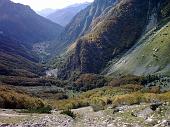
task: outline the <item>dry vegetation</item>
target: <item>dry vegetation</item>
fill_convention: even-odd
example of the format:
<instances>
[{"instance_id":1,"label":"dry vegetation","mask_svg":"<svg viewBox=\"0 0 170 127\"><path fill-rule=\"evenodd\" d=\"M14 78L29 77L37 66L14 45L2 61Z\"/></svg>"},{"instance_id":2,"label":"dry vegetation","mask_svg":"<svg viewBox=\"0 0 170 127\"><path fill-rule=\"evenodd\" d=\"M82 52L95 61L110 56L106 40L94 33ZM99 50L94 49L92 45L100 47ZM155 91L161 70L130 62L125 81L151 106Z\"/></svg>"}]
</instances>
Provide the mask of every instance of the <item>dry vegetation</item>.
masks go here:
<instances>
[{"instance_id":1,"label":"dry vegetation","mask_svg":"<svg viewBox=\"0 0 170 127\"><path fill-rule=\"evenodd\" d=\"M44 104L44 101L38 98L32 97L21 91L16 90L3 85L0 85L0 108L4 108L17 109L30 109L28 110L35 109L41 109L46 107L47 106L45 102Z\"/></svg>"},{"instance_id":2,"label":"dry vegetation","mask_svg":"<svg viewBox=\"0 0 170 127\"><path fill-rule=\"evenodd\" d=\"M77 108L92 105L90 106L97 107L95 106L100 107L102 108L100 109L104 109L107 105L112 105L114 107L121 105L128 105L139 104L143 102L149 103L155 101L153 100L166 101L170 101L170 94L169 92L161 94L149 93L144 93L136 92L132 93L123 95L118 95L111 97L104 96L98 97L94 97L86 98L80 98L72 99L60 102L55 105L60 109L75 108ZM82 100L83 99L85 100Z\"/></svg>"},{"instance_id":3,"label":"dry vegetation","mask_svg":"<svg viewBox=\"0 0 170 127\"><path fill-rule=\"evenodd\" d=\"M56 85L62 87L63 87L64 83L64 82L59 81L61 80L56 80L52 78L45 78L47 77L38 78L40 77L36 78L23 77L19 76L0 76L0 81L3 83L12 85L17 86L42 86L47 85L45 86Z\"/></svg>"},{"instance_id":4,"label":"dry vegetation","mask_svg":"<svg viewBox=\"0 0 170 127\"><path fill-rule=\"evenodd\" d=\"M45 91L47 92L40 91L39 97L47 98L47 103L53 107L53 108L62 109L66 110L89 106L93 106L94 110L98 110L105 109L109 105L113 106L113 107L121 105L129 105L138 104L144 102L151 102L155 100L164 101L170 101L170 92L162 93L159 86L155 86L145 87L146 84L154 81L160 78L157 76L152 76L142 77L127 75L129 76L124 76L117 78L104 77L99 75L83 74L73 81L71 82L68 81L64 82L60 82L56 80L45 79L41 79L37 80L33 79L32 80L25 78L18 80L14 77L11 77L10 80L6 80L5 78L1 77L1 81L5 81L11 84L11 82L15 85L19 85L18 83L22 83L27 84L26 86L32 86L36 85L36 86L45 84L50 86L51 85L55 85L59 88L63 88L63 91ZM36 97L31 97L23 92L12 89L2 86L0 88L0 96L1 108L16 108L31 109L30 112L36 112L37 110L41 112L45 110L49 111L51 108L47 106L44 102ZM48 98L47 95L55 97L53 98ZM15 79L17 83L14 83L14 79Z\"/></svg>"},{"instance_id":5,"label":"dry vegetation","mask_svg":"<svg viewBox=\"0 0 170 127\"><path fill-rule=\"evenodd\" d=\"M147 88L145 86L146 84L158 79L158 76L137 77L130 76L126 76L119 79L112 79L112 80L108 78L107 81L108 85L101 88L97 88L86 92L81 92L75 96L64 100L50 100L49 102L54 108L68 110L66 109L71 109L83 107L88 106L93 106L94 109L100 110L105 108L109 106L109 105L115 107L121 105L128 105L139 104L143 102L150 103L156 101L170 101L170 92L161 92L161 90L159 86L154 86L154 85ZM82 84L82 78L81 80L79 78L78 82L79 80ZM83 78L86 79L89 75ZM90 80L86 80L89 81L91 81Z\"/></svg>"}]
</instances>

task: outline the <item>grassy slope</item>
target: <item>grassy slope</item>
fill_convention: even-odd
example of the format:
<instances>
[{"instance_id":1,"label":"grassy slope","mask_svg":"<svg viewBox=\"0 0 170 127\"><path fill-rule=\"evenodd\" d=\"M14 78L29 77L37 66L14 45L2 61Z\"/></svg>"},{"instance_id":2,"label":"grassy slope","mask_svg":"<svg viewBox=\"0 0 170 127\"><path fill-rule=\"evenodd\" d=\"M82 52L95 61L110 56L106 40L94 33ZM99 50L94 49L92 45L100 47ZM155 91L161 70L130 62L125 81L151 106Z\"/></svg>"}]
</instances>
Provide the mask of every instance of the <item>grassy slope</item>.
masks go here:
<instances>
[{"instance_id":1,"label":"grassy slope","mask_svg":"<svg viewBox=\"0 0 170 127\"><path fill-rule=\"evenodd\" d=\"M9 88L1 84L0 85L0 108L11 108L15 109L13 108L24 109L29 109L36 108L34 109L40 108L45 106L44 102L40 99L32 97L28 95L22 91L14 90L16 89Z\"/></svg>"},{"instance_id":2,"label":"grassy slope","mask_svg":"<svg viewBox=\"0 0 170 127\"><path fill-rule=\"evenodd\" d=\"M169 99L170 95L170 92L167 92L159 94L159 91L156 91L152 89L144 90L141 85L129 84L119 87L110 87L110 86L92 90L82 93L79 94L74 97L64 100L54 100L48 101L51 105L58 109L74 109L82 107L91 106L93 106L94 110L98 110L105 109L108 105L112 105L114 107L121 105L131 105L138 104L142 102L146 102L149 103L153 101L153 100L166 101L170 101Z\"/></svg>"},{"instance_id":3,"label":"grassy slope","mask_svg":"<svg viewBox=\"0 0 170 127\"><path fill-rule=\"evenodd\" d=\"M0 35L0 75L4 75L21 76L25 76L32 77L36 75L34 74L38 74L41 72L42 68L42 66L38 64L38 59L29 49L22 45L23 44L19 42L14 39L11 38L3 35Z\"/></svg>"},{"instance_id":4,"label":"grassy slope","mask_svg":"<svg viewBox=\"0 0 170 127\"><path fill-rule=\"evenodd\" d=\"M31 77L33 76L37 76L34 74L38 73L41 68L42 67L37 64L25 58L18 55L2 53L0 53L0 67L2 70L2 72L1 73L5 75L10 75L17 76L15 75L26 76Z\"/></svg>"},{"instance_id":5,"label":"grassy slope","mask_svg":"<svg viewBox=\"0 0 170 127\"><path fill-rule=\"evenodd\" d=\"M157 73L161 73L163 74L170 75L170 56L169 58L170 50L170 22L169 22L160 29L158 28L147 35L146 34L142 41L142 44L140 45L136 48L129 54L122 58L115 64L110 68L109 73L110 74L116 73L123 74L127 73L138 75Z\"/></svg>"}]
</instances>

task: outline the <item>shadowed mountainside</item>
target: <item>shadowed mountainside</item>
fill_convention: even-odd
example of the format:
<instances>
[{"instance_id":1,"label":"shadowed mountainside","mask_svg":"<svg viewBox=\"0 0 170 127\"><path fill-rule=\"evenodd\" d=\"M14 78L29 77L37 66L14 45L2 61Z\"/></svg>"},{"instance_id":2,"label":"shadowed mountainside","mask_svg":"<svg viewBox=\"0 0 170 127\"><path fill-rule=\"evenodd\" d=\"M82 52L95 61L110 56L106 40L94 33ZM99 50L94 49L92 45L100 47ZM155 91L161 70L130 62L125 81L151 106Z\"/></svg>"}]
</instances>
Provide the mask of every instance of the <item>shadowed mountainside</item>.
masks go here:
<instances>
[{"instance_id":1,"label":"shadowed mountainside","mask_svg":"<svg viewBox=\"0 0 170 127\"><path fill-rule=\"evenodd\" d=\"M38 63L38 57L21 43L20 42L16 40L3 35L0 35L0 71L0 75L5 75L22 76L35 76L41 72L42 66L41 67Z\"/></svg>"},{"instance_id":2,"label":"shadowed mountainside","mask_svg":"<svg viewBox=\"0 0 170 127\"><path fill-rule=\"evenodd\" d=\"M51 40L57 37L62 30L63 29L61 26L54 23L42 17L37 14L28 6L22 5L23 4L14 3L9 0L1 0L0 3L0 29L1 33L5 33L4 34L14 38L17 40L25 42L29 45L32 43L41 41L50 40Z\"/></svg>"}]
</instances>

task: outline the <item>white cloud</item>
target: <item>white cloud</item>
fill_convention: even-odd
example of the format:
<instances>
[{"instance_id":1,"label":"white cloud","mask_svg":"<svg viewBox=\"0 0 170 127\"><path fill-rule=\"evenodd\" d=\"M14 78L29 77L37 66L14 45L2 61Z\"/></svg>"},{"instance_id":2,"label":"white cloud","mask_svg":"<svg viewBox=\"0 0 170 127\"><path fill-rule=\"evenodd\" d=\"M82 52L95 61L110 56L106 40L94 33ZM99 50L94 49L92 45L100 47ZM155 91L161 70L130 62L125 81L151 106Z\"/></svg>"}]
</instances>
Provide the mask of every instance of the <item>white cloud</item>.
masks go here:
<instances>
[{"instance_id":1,"label":"white cloud","mask_svg":"<svg viewBox=\"0 0 170 127\"><path fill-rule=\"evenodd\" d=\"M17 3L20 3L31 6L31 8L37 11L47 8L51 8L56 9L62 8L72 4L79 3L87 2L91 2L94 0L10 0Z\"/></svg>"}]
</instances>

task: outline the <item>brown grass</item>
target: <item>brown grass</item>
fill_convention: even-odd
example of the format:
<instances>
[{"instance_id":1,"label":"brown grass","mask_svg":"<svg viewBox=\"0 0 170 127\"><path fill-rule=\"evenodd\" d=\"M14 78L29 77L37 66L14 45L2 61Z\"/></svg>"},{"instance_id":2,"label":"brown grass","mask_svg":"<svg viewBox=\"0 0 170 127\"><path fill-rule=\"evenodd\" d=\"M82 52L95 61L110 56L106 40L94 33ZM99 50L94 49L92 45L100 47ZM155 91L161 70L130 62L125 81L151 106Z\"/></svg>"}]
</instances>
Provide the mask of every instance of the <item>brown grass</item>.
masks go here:
<instances>
[{"instance_id":1,"label":"brown grass","mask_svg":"<svg viewBox=\"0 0 170 127\"><path fill-rule=\"evenodd\" d=\"M0 87L0 108L4 108L19 109L34 109L41 108L45 106L45 104L41 99L32 97L23 92L12 89L2 85Z\"/></svg>"},{"instance_id":2,"label":"brown grass","mask_svg":"<svg viewBox=\"0 0 170 127\"><path fill-rule=\"evenodd\" d=\"M107 107L107 105L113 105L113 107L121 105L128 105L139 104L144 102L149 103L155 101L169 101L170 103L170 92L163 93L159 94L160 93L154 93L148 92L149 90L146 92L141 92L141 86L131 84L120 87L106 87L85 92L73 98L68 99L60 101L53 100L49 102L52 105L56 108L61 109L71 109L89 106L98 107L103 107L100 109Z\"/></svg>"}]
</instances>

